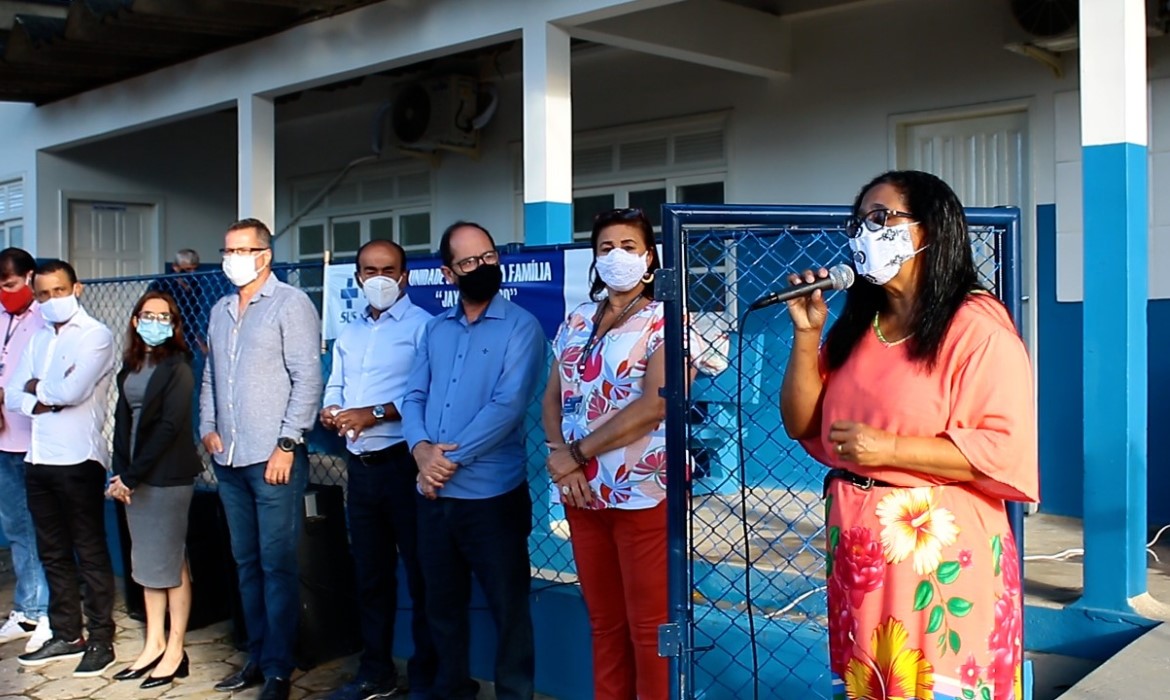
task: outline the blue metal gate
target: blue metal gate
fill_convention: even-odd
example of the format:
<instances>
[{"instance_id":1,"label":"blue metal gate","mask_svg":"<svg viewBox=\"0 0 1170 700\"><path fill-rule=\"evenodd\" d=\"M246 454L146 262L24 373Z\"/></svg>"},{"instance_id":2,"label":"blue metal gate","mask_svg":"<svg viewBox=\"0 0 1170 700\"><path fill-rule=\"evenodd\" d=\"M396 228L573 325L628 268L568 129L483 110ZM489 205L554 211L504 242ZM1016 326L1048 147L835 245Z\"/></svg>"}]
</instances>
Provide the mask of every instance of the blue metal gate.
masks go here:
<instances>
[{"instance_id":1,"label":"blue metal gate","mask_svg":"<svg viewBox=\"0 0 1170 700\"><path fill-rule=\"evenodd\" d=\"M663 206L663 264L655 288L666 306L666 359L670 620L660 631L660 653L671 658L674 698L830 698L824 566L824 519L820 491L824 469L784 434L778 411L779 388L791 342L790 322L783 304L750 316L743 313L760 295L787 287L788 273L850 260L843 225L850 212L846 206ZM1019 324L1022 297L1019 272L1019 210L1014 208L967 209L975 258L983 283L1003 299ZM722 351L729 353L727 371L688 382L689 360ZM1022 539L1022 509L1014 503L1009 511L1018 538ZM844 294L828 299L833 316L842 307ZM725 335L731 340L726 346L697 340Z\"/></svg>"}]
</instances>

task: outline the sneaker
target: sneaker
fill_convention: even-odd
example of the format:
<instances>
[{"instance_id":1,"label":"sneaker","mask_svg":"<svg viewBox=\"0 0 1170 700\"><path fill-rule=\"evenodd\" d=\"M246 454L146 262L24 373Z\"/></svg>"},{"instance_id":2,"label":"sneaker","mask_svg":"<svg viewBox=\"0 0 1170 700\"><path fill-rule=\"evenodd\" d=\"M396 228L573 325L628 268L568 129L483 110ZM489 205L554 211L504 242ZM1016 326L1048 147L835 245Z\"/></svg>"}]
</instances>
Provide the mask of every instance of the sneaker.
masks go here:
<instances>
[{"instance_id":1,"label":"sneaker","mask_svg":"<svg viewBox=\"0 0 1170 700\"><path fill-rule=\"evenodd\" d=\"M52 638L36 651L18 656L18 663L27 666L40 666L53 661L68 659L79 658L85 653L86 647L83 638L71 642L58 638Z\"/></svg>"},{"instance_id":2,"label":"sneaker","mask_svg":"<svg viewBox=\"0 0 1170 700\"><path fill-rule=\"evenodd\" d=\"M31 621L22 613L14 610L10 614L8 618L0 629L0 644L5 644L12 641L26 638L32 635L37 623Z\"/></svg>"},{"instance_id":3,"label":"sneaker","mask_svg":"<svg viewBox=\"0 0 1170 700\"><path fill-rule=\"evenodd\" d=\"M52 638L52 632L48 616L42 616L37 622L31 636L26 644L25 652L30 653L40 648Z\"/></svg>"},{"instance_id":4,"label":"sneaker","mask_svg":"<svg viewBox=\"0 0 1170 700\"><path fill-rule=\"evenodd\" d=\"M73 673L73 677L94 677L99 676L115 664L116 659L112 645L91 643L85 650L83 658Z\"/></svg>"},{"instance_id":5,"label":"sneaker","mask_svg":"<svg viewBox=\"0 0 1170 700\"><path fill-rule=\"evenodd\" d=\"M328 696L328 700L381 700L390 698L403 697L407 695L406 691L398 687L396 683L380 683L364 680L354 680Z\"/></svg>"}]
</instances>

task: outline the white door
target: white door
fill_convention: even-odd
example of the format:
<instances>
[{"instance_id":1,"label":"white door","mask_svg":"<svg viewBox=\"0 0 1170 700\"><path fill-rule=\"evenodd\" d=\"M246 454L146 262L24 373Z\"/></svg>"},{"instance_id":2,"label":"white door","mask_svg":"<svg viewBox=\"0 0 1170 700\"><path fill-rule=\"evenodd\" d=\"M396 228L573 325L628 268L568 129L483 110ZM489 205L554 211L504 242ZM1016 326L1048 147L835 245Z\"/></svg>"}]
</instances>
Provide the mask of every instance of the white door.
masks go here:
<instances>
[{"instance_id":1,"label":"white door","mask_svg":"<svg viewBox=\"0 0 1170 700\"><path fill-rule=\"evenodd\" d=\"M1021 265L1022 292L1025 296L1020 323L1025 341L1034 354L1035 336L1034 288L1035 272L1035 231L1030 199L1028 120L1026 111L1015 111L993 115L925 121L910 121L897 128L898 168L922 170L937 175L952 187L964 205L978 207L1015 206L1021 209Z\"/></svg>"},{"instance_id":2,"label":"white door","mask_svg":"<svg viewBox=\"0 0 1170 700\"><path fill-rule=\"evenodd\" d=\"M155 209L154 205L110 202L70 201L69 206L69 259L80 279L100 279L151 274L158 272L154 249L157 237Z\"/></svg>"}]
</instances>

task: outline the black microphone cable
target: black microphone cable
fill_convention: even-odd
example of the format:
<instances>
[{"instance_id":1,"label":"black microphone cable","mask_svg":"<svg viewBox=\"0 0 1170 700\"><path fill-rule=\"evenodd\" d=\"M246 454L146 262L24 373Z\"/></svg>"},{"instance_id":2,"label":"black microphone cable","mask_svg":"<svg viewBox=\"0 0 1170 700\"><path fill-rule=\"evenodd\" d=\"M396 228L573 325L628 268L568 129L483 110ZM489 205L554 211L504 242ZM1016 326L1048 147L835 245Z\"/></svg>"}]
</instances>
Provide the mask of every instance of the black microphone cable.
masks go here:
<instances>
[{"instance_id":1,"label":"black microphone cable","mask_svg":"<svg viewBox=\"0 0 1170 700\"><path fill-rule=\"evenodd\" d=\"M745 565L745 609L747 613L752 664L752 700L759 700L759 667L757 633L754 616L755 605L752 590L752 575L753 565L750 546L751 530L748 523L746 456L744 447L743 402L743 361L747 322L751 314L771 305L757 302L751 305L740 319L735 361L736 373L736 437L739 479L741 527ZM833 289L849 288L855 279L852 268L840 264L831 270L835 283ZM761 372L761 396L763 391Z\"/></svg>"},{"instance_id":2,"label":"black microphone cable","mask_svg":"<svg viewBox=\"0 0 1170 700\"><path fill-rule=\"evenodd\" d=\"M757 635L754 616L754 603L752 591L752 573L753 563L751 558L750 543L751 531L748 522L746 456L744 446L743 405L743 357L745 353L745 343L747 320L752 313L766 307L751 307L741 318L739 326L739 336L736 351L736 439L738 458L741 524L745 565L745 609L748 618L749 640L751 653L753 700L759 700L759 665Z\"/></svg>"}]
</instances>

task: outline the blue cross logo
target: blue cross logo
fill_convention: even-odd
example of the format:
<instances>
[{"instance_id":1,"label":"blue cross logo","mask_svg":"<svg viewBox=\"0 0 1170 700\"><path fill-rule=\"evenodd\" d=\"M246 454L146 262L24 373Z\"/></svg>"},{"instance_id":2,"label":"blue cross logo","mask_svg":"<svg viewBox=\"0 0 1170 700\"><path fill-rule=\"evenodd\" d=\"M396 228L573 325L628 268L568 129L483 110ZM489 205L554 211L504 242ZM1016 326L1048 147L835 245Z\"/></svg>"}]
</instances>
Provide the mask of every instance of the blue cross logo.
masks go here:
<instances>
[{"instance_id":1,"label":"blue cross logo","mask_svg":"<svg viewBox=\"0 0 1170 700\"><path fill-rule=\"evenodd\" d=\"M355 280L351 277L349 277L345 288L340 291L340 298L345 301L347 310L352 309L354 301L359 297L360 290L356 286Z\"/></svg>"}]
</instances>

